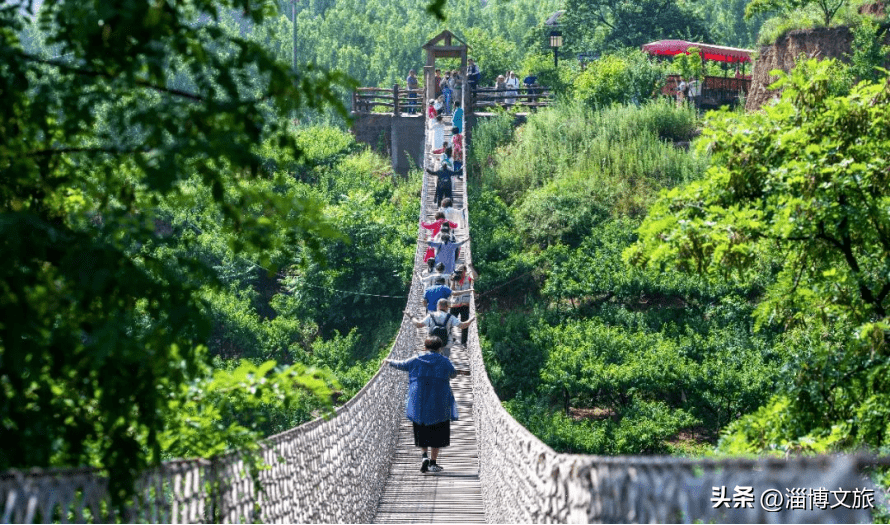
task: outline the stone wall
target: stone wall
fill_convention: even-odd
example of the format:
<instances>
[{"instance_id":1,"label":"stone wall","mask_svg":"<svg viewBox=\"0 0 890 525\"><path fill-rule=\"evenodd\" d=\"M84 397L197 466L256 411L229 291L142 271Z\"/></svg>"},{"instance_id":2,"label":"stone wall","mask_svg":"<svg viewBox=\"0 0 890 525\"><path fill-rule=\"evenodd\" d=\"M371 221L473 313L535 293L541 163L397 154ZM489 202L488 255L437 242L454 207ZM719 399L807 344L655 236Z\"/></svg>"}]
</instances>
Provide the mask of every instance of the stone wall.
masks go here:
<instances>
[{"instance_id":1,"label":"stone wall","mask_svg":"<svg viewBox=\"0 0 890 525\"><path fill-rule=\"evenodd\" d=\"M415 116L400 116L396 117L391 114L361 113L353 113L353 125L351 130L357 141L370 146L373 150L390 157L394 172L405 175L412 166L422 167L424 147L425 118L421 115Z\"/></svg>"}]
</instances>

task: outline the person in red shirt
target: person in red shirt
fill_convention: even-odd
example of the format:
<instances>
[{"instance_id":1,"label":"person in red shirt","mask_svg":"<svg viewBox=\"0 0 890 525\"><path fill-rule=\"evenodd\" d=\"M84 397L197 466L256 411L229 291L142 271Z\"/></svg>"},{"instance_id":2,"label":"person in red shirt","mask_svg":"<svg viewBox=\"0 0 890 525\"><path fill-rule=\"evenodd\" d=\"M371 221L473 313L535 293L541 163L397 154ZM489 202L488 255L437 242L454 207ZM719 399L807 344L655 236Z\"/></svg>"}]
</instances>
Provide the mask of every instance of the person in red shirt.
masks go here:
<instances>
[{"instance_id":1,"label":"person in red shirt","mask_svg":"<svg viewBox=\"0 0 890 525\"><path fill-rule=\"evenodd\" d=\"M427 111L428 118L432 120L435 119L438 114L434 106L435 102L435 99L430 99L429 104Z\"/></svg>"},{"instance_id":2,"label":"person in red shirt","mask_svg":"<svg viewBox=\"0 0 890 525\"><path fill-rule=\"evenodd\" d=\"M436 212L434 221L429 223L421 222L420 226L431 231L431 237L434 241L442 228L443 224L447 223L450 227L450 229L456 229L458 225L457 224L446 220L444 212ZM427 251L424 257L425 262L435 257L435 251L431 246Z\"/></svg>"},{"instance_id":3,"label":"person in red shirt","mask_svg":"<svg viewBox=\"0 0 890 525\"><path fill-rule=\"evenodd\" d=\"M454 166L455 170L459 170L462 165L463 157L463 137L458 128L456 127L452 127L451 147L452 151L452 157L454 160Z\"/></svg>"}]
</instances>

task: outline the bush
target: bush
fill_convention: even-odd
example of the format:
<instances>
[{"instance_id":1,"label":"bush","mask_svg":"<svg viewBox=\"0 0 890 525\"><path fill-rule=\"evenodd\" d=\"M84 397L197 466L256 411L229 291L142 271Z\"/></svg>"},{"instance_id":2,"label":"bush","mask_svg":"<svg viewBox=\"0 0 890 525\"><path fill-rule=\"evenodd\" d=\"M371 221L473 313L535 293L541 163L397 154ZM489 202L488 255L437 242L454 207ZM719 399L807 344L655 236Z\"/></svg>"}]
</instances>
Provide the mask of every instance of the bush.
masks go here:
<instances>
[{"instance_id":1,"label":"bush","mask_svg":"<svg viewBox=\"0 0 890 525\"><path fill-rule=\"evenodd\" d=\"M573 95L575 99L584 103L593 108L604 108L614 104L639 104L651 99L665 77L665 68L642 51L634 50L605 56L588 64L587 68L575 78L573 85Z\"/></svg>"}]
</instances>

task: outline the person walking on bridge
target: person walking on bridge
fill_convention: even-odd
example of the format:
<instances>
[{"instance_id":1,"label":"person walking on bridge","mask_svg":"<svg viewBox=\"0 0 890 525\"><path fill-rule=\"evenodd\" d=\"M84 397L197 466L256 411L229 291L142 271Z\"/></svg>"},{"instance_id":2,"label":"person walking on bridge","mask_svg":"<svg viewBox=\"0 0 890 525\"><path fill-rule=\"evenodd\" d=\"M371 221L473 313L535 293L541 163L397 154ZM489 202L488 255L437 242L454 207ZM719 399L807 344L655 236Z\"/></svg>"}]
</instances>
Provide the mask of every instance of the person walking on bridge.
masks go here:
<instances>
[{"instance_id":1,"label":"person walking on bridge","mask_svg":"<svg viewBox=\"0 0 890 525\"><path fill-rule=\"evenodd\" d=\"M435 259L437 263L441 262L444 263L445 273L450 275L454 273L455 265L458 255L458 251L461 246L470 240L469 236L463 240L457 242L453 241L450 236L446 238L443 233L442 242L428 241L428 245L436 249L436 254Z\"/></svg>"},{"instance_id":2,"label":"person walking on bridge","mask_svg":"<svg viewBox=\"0 0 890 525\"><path fill-rule=\"evenodd\" d=\"M434 204L438 207L445 198L451 199L453 198L451 177L455 177L462 181L461 172L450 169L443 163L438 171L434 171L427 168L426 172L437 177L437 181L434 199Z\"/></svg>"},{"instance_id":3,"label":"person walking on bridge","mask_svg":"<svg viewBox=\"0 0 890 525\"><path fill-rule=\"evenodd\" d=\"M452 304L449 312L456 317L460 316L461 321L468 322L470 315L470 306L471 296L474 291L473 285L478 275L471 263L459 265L451 277L450 289L452 290ZM461 345L466 346L468 338L468 328L462 328L461 335Z\"/></svg>"},{"instance_id":4,"label":"person walking on bridge","mask_svg":"<svg viewBox=\"0 0 890 525\"><path fill-rule=\"evenodd\" d=\"M406 417L413 423L414 444L422 449L420 472L440 472L444 470L437 462L440 449L450 446L450 422L458 420L457 406L450 384L450 379L456 377L457 371L451 361L440 353L442 342L439 337L428 337L424 342L424 348L429 352L404 361L385 359L383 363L409 373L409 383L406 404ZM431 449L430 457L427 449Z\"/></svg>"},{"instance_id":5,"label":"person walking on bridge","mask_svg":"<svg viewBox=\"0 0 890 525\"><path fill-rule=\"evenodd\" d=\"M454 105L455 108L453 113L452 120L453 127L457 128L459 133L462 133L464 125L464 111L459 100Z\"/></svg>"},{"instance_id":6,"label":"person walking on bridge","mask_svg":"<svg viewBox=\"0 0 890 525\"><path fill-rule=\"evenodd\" d=\"M427 327L429 336L438 337L442 342L442 349L441 353L447 357L451 355L452 342L451 333L452 328L456 327L462 330L468 329L469 325L476 320L474 315L463 321L449 311L449 300L446 298L441 298L435 303L435 307L423 320L415 320L412 316L411 321L417 328Z\"/></svg>"}]
</instances>

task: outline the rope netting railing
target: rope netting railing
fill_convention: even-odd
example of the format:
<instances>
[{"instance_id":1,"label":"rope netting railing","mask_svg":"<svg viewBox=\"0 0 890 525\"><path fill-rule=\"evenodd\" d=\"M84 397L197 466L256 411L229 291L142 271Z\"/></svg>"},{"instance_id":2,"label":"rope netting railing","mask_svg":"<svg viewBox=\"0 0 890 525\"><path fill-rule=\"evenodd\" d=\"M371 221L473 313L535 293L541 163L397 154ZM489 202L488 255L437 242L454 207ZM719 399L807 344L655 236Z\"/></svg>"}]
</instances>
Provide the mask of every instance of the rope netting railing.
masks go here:
<instances>
[{"instance_id":1,"label":"rope netting railing","mask_svg":"<svg viewBox=\"0 0 890 525\"><path fill-rule=\"evenodd\" d=\"M502 523L667 523L712 522L755 523L858 523L871 521L870 508L884 499L863 473L865 467L890 463L886 458L841 455L782 459L754 459L696 460L662 456L616 457L589 456L557 453L515 420L502 405L487 375L477 330L474 324L470 329L467 347L473 384L473 414L476 425L481 480L487 521ZM474 297L471 301L471 315L477 314ZM468 203L466 212L469 224L470 211Z\"/></svg>"},{"instance_id":2,"label":"rope netting railing","mask_svg":"<svg viewBox=\"0 0 890 525\"><path fill-rule=\"evenodd\" d=\"M881 499L861 470L879 460L863 456L827 456L781 460L693 460L669 457L605 457L559 454L526 430L503 408L485 370L476 324L469 329L468 351L473 385L473 415L476 425L480 472L488 522L862 522L871 520L867 502L876 503ZM385 367L329 419L318 419L264 440L260 452L267 467L252 474L245 458L237 454L211 459L169 461L143 475L122 515L116 514L110 503L105 473L95 469L51 469L0 473L0 521L25 523L57 521L64 522L369 522L373 517L397 444L407 382L404 376ZM415 353L418 332L405 317L388 357L403 360ZM426 247L420 227L407 308L417 311L424 291L419 276ZM426 176L421 192L420 220L424 220L424 206L435 184ZM460 188L467 208L467 166L465 162ZM468 243L464 257L471 261L471 247ZM475 299L471 299L471 316L476 314ZM763 501L766 494L771 495L770 506ZM847 491L840 504L837 494ZM776 494L784 498L778 508Z\"/></svg>"},{"instance_id":3,"label":"rope netting railing","mask_svg":"<svg viewBox=\"0 0 890 525\"><path fill-rule=\"evenodd\" d=\"M397 442L407 384L406 378L385 367L329 419L320 418L263 440L260 452L266 467L252 474L247 461L238 453L208 460L182 460L166 462L139 477L134 495L120 515L111 506L106 472L92 468L16 470L0 473L0 519L3 523L66 522L153 522L157 523L240 522L370 522L376 509ZM388 358L398 360L415 355L416 331L409 319L404 318ZM418 276L426 249L418 234L411 288L407 300L409 307L422 304L423 287ZM429 185L423 184L420 203L425 203ZM419 219L423 219L425 210L421 204Z\"/></svg>"}]
</instances>

